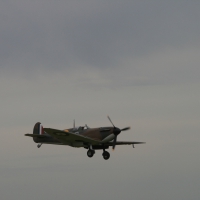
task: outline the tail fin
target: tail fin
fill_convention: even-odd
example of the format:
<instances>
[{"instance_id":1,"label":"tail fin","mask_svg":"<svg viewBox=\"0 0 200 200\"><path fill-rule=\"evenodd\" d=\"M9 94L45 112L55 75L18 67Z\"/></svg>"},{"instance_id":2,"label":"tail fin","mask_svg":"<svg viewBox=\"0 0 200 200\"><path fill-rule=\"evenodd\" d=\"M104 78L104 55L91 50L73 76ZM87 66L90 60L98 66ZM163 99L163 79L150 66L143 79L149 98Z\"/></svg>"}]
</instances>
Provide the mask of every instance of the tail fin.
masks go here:
<instances>
[{"instance_id":1,"label":"tail fin","mask_svg":"<svg viewBox=\"0 0 200 200\"><path fill-rule=\"evenodd\" d=\"M34 142L38 143L42 143L44 138L48 137L45 133L43 127L40 122L37 122L34 127L33 130L33 134L30 134L28 133L24 135L27 136L32 137ZM41 146L40 144L38 148Z\"/></svg>"},{"instance_id":2,"label":"tail fin","mask_svg":"<svg viewBox=\"0 0 200 200\"><path fill-rule=\"evenodd\" d=\"M44 130L42 124L39 122L37 122L34 127L33 130L33 134L37 134L42 135L44 134Z\"/></svg>"}]
</instances>

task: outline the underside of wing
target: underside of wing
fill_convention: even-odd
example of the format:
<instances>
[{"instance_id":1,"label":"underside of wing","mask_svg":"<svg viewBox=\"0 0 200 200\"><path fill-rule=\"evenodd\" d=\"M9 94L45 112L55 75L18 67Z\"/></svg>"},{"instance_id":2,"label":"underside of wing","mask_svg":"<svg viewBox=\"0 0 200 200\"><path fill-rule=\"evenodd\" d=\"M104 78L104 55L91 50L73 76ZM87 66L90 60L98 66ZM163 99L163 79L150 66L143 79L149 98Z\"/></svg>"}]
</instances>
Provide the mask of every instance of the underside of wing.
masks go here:
<instances>
[{"instance_id":1,"label":"underside of wing","mask_svg":"<svg viewBox=\"0 0 200 200\"><path fill-rule=\"evenodd\" d=\"M128 145L141 144L145 144L145 142L132 142L126 141L128 142L124 141L118 141L117 140L116 145ZM110 143L106 143L106 145L111 146L113 146L113 142L108 142Z\"/></svg>"},{"instance_id":2,"label":"underside of wing","mask_svg":"<svg viewBox=\"0 0 200 200\"><path fill-rule=\"evenodd\" d=\"M75 146L79 144L83 144L83 146L86 145L97 145L101 144L101 142L96 140L94 140L90 138L82 136L83 135L75 134L73 133L60 130L48 128L44 128L44 131L48 134L54 138L58 140L64 144L68 145Z\"/></svg>"}]
</instances>

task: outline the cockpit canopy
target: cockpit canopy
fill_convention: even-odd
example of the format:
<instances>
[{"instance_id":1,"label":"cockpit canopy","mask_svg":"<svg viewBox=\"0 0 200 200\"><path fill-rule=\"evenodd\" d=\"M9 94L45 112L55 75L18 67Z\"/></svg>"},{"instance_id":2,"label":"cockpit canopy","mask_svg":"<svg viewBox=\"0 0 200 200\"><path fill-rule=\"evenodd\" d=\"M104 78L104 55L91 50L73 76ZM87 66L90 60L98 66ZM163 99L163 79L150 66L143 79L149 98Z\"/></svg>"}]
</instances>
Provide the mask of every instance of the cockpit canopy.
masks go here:
<instances>
[{"instance_id":1,"label":"cockpit canopy","mask_svg":"<svg viewBox=\"0 0 200 200\"><path fill-rule=\"evenodd\" d=\"M74 130L75 131L82 131L88 129L88 127L86 126L77 126L79 127L75 127Z\"/></svg>"}]
</instances>

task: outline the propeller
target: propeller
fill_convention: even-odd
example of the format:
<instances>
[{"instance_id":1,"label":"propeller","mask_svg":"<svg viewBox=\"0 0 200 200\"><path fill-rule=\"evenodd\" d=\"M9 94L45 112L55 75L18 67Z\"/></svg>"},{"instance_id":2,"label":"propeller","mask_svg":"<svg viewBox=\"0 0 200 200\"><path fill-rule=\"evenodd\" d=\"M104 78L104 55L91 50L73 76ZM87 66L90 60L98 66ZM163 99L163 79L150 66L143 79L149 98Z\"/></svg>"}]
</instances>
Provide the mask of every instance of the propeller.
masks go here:
<instances>
[{"instance_id":1,"label":"propeller","mask_svg":"<svg viewBox=\"0 0 200 200\"><path fill-rule=\"evenodd\" d=\"M116 144L117 140L117 136L122 132L120 131L126 131L130 129L130 127L126 127L122 129L120 129L116 127L115 126L113 122L112 121L109 116L107 116L109 120L113 126L114 127L113 132L113 133L115 136L113 142L112 150L113 149L114 151Z\"/></svg>"}]
</instances>

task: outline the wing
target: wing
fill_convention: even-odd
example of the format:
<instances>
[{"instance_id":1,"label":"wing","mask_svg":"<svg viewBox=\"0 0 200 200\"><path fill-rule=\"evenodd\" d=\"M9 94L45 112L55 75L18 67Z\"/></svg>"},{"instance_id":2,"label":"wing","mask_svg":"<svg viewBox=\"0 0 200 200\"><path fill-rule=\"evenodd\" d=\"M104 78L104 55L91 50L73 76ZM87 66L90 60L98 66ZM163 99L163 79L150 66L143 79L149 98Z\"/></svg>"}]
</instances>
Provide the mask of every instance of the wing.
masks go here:
<instances>
[{"instance_id":1,"label":"wing","mask_svg":"<svg viewBox=\"0 0 200 200\"><path fill-rule=\"evenodd\" d=\"M128 145L141 144L145 144L145 142L129 142L123 141L119 141L115 143L117 144L115 145ZM108 142L107 144L106 142L106 145L111 146L113 146L113 143L112 142Z\"/></svg>"},{"instance_id":2,"label":"wing","mask_svg":"<svg viewBox=\"0 0 200 200\"><path fill-rule=\"evenodd\" d=\"M80 135L69 132L67 132L60 130L48 128L44 128L44 131L48 134L54 138L58 140L64 144L70 145L69 144L73 145L73 143L80 142L82 142L84 144L97 145L101 144L101 142L96 140L94 140L90 138Z\"/></svg>"},{"instance_id":3,"label":"wing","mask_svg":"<svg viewBox=\"0 0 200 200\"><path fill-rule=\"evenodd\" d=\"M46 135L32 134L27 134L29 133L25 134L25 136L27 136L35 138L48 138L50 137Z\"/></svg>"}]
</instances>

